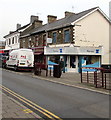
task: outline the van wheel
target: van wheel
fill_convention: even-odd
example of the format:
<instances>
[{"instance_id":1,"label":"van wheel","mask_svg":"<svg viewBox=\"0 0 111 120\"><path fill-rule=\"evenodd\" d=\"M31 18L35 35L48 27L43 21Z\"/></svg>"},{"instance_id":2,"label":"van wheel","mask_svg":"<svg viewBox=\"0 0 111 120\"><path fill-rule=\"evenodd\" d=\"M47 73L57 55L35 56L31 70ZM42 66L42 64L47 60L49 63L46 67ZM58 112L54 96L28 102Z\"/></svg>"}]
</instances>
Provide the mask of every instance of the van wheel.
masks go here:
<instances>
[{"instance_id":1,"label":"van wheel","mask_svg":"<svg viewBox=\"0 0 111 120\"><path fill-rule=\"evenodd\" d=\"M5 65L4 63L3 68L6 68L6 64Z\"/></svg>"},{"instance_id":2,"label":"van wheel","mask_svg":"<svg viewBox=\"0 0 111 120\"><path fill-rule=\"evenodd\" d=\"M15 72L16 71L18 70L16 65L14 68Z\"/></svg>"},{"instance_id":3,"label":"van wheel","mask_svg":"<svg viewBox=\"0 0 111 120\"><path fill-rule=\"evenodd\" d=\"M2 68L5 68L5 65L3 63Z\"/></svg>"},{"instance_id":4,"label":"van wheel","mask_svg":"<svg viewBox=\"0 0 111 120\"><path fill-rule=\"evenodd\" d=\"M7 63L5 66L5 69L7 69Z\"/></svg>"}]
</instances>

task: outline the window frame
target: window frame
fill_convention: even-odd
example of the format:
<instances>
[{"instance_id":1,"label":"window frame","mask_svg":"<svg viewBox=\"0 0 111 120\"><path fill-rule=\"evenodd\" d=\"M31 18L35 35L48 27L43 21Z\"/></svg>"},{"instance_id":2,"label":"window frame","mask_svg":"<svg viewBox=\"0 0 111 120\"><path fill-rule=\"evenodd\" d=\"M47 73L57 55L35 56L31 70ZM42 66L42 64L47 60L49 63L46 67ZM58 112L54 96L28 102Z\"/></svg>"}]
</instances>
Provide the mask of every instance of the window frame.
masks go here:
<instances>
[{"instance_id":1,"label":"window frame","mask_svg":"<svg viewBox=\"0 0 111 120\"><path fill-rule=\"evenodd\" d=\"M35 47L38 47L39 45L39 36L37 34L35 37Z\"/></svg>"},{"instance_id":2,"label":"window frame","mask_svg":"<svg viewBox=\"0 0 111 120\"><path fill-rule=\"evenodd\" d=\"M55 44L57 43L57 31L53 31L52 34L52 43ZM54 40L54 33L56 33L56 38L55 36L56 39L54 43Z\"/></svg>"},{"instance_id":3,"label":"window frame","mask_svg":"<svg viewBox=\"0 0 111 120\"><path fill-rule=\"evenodd\" d=\"M48 35L47 34L49 33L44 33L42 36L42 46L46 46L47 42L46 44L47 40ZM45 39L44 40L44 38L45 38Z\"/></svg>"},{"instance_id":4,"label":"window frame","mask_svg":"<svg viewBox=\"0 0 111 120\"><path fill-rule=\"evenodd\" d=\"M70 41L70 29L68 28L69 29L64 29L64 39L64 43L70 43L71 39ZM65 39L66 38L65 35L66 37L65 32L68 31L69 31L69 40L67 42Z\"/></svg>"},{"instance_id":5,"label":"window frame","mask_svg":"<svg viewBox=\"0 0 111 120\"><path fill-rule=\"evenodd\" d=\"M11 45L11 39L9 37L8 41L8 45Z\"/></svg>"},{"instance_id":6,"label":"window frame","mask_svg":"<svg viewBox=\"0 0 111 120\"><path fill-rule=\"evenodd\" d=\"M14 37L12 37L12 44L16 43L14 41Z\"/></svg>"}]
</instances>

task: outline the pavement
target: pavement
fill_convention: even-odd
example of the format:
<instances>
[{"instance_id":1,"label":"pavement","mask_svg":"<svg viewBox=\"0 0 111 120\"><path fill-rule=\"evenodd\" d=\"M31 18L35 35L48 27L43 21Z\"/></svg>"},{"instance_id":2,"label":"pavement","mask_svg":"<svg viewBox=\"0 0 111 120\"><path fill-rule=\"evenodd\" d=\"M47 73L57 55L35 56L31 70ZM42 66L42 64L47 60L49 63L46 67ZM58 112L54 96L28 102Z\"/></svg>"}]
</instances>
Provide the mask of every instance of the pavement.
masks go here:
<instances>
[{"instance_id":1,"label":"pavement","mask_svg":"<svg viewBox=\"0 0 111 120\"><path fill-rule=\"evenodd\" d=\"M81 84L80 74L78 73L62 73L61 77L60 78L56 78L52 76L54 75L52 73L50 77L49 73L47 77L46 78L46 74L44 70L43 70L41 74L41 76L34 75L33 73L25 72L16 72L16 74L21 74L28 75L34 78L38 78L42 80L45 80L59 84L66 85L72 87L76 87L80 89L91 90L89 91L97 92L103 94L109 94L109 90L104 89L100 88L95 88L94 86L83 84ZM14 99L8 96L2 92L2 118L11 118L13 120L13 118L38 118L38 119L41 117L29 109L25 106L18 102Z\"/></svg>"},{"instance_id":2,"label":"pavement","mask_svg":"<svg viewBox=\"0 0 111 120\"><path fill-rule=\"evenodd\" d=\"M9 119L10 117L10 120L15 120L13 119L17 118L21 119L22 117L22 120L24 119L24 120L29 119L32 118L30 119L35 118L33 119L37 118L36 119L38 118L39 120L40 116L35 113L28 108L23 105L15 100L15 99L12 98L3 93L2 94L2 119L7 119L8 118Z\"/></svg>"}]
</instances>

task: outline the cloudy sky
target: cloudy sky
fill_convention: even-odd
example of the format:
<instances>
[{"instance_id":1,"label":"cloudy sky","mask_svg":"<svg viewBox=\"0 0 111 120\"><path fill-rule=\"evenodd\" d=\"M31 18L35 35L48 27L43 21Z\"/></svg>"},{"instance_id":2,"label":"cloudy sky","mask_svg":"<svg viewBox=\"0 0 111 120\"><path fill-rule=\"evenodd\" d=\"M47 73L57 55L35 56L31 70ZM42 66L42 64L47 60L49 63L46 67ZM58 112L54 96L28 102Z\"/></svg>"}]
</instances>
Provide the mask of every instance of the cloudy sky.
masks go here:
<instances>
[{"instance_id":1,"label":"cloudy sky","mask_svg":"<svg viewBox=\"0 0 111 120\"><path fill-rule=\"evenodd\" d=\"M47 15L55 15L59 18L63 18L64 17L64 13L65 11L69 11L77 13L82 11L85 10L90 9L90 8L99 6L106 15L109 16L109 3L111 0L0 0L0 40L5 40L2 38L10 32L8 31L15 31L16 29L16 24L19 23L23 26L24 25L29 23L30 21L30 16L33 15L38 15L41 20L45 23L47 22Z\"/></svg>"}]
</instances>

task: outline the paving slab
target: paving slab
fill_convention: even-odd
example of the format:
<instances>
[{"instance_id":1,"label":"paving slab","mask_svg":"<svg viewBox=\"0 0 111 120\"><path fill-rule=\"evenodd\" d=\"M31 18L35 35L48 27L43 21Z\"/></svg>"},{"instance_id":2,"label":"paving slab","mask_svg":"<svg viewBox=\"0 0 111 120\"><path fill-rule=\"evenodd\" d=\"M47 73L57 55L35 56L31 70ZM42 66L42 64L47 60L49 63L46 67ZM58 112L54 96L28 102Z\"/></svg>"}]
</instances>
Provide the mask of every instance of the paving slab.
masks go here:
<instances>
[{"instance_id":1,"label":"paving slab","mask_svg":"<svg viewBox=\"0 0 111 120\"><path fill-rule=\"evenodd\" d=\"M42 118L40 116L33 112L29 113L28 113L24 110L28 109L30 109L26 107L14 99L10 97L3 93L2 94L2 118L11 118L9 119L14 118L39 118L37 119Z\"/></svg>"}]
</instances>

